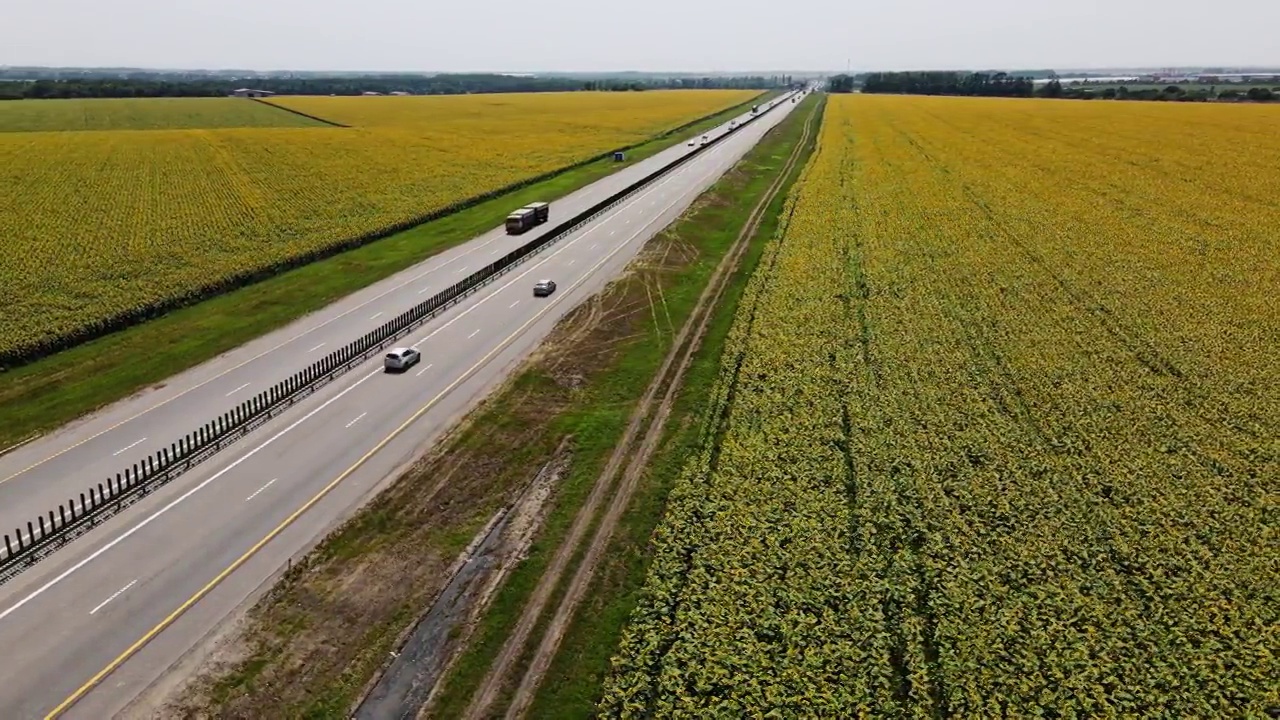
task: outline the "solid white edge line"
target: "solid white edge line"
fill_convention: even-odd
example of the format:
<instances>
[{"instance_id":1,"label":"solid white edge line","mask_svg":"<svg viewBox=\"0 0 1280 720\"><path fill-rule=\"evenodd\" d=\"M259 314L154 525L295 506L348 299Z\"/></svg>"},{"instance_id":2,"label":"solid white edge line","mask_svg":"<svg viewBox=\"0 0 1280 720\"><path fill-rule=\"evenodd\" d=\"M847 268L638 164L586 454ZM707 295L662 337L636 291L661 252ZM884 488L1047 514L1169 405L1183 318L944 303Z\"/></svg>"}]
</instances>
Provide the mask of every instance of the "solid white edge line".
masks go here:
<instances>
[{"instance_id":1,"label":"solid white edge line","mask_svg":"<svg viewBox=\"0 0 1280 720\"><path fill-rule=\"evenodd\" d=\"M460 313L410 346L416 349L422 344L472 312L536 270L587 237L601 227L604 220L602 220L594 227L590 227L576 237L559 243L557 248L551 253L530 266L503 285L469 306ZM609 219L619 217L621 212L628 207L660 189L692 166L686 165L667 176L661 181L622 204L607 211Z\"/></svg>"},{"instance_id":2,"label":"solid white edge line","mask_svg":"<svg viewBox=\"0 0 1280 720\"><path fill-rule=\"evenodd\" d=\"M119 544L194 494L241 464L358 386L365 381L381 372L380 368L372 372L259 445L221 470L173 500L151 515L60 574L7 609L0 613L0 620L2 620L66 578Z\"/></svg>"},{"instance_id":3,"label":"solid white edge line","mask_svg":"<svg viewBox=\"0 0 1280 720\"><path fill-rule=\"evenodd\" d=\"M148 525L197 492L232 470L348 393L370 378L382 372L380 368L373 371L291 424L202 482L190 489L135 525L0 613L1 621ZM470 306L467 311L427 336L421 342L442 330L465 314L532 271L592 232L593 228L568 243L477 304ZM663 216L659 213L626 241L620 244L587 273L588 276L636 238L647 228ZM685 165L643 194L632 201L636 202L674 179L693 166ZM717 172L724 172L716 168L699 179L699 183ZM666 206L662 212L677 204L678 200ZM632 203L618 207L618 211Z\"/></svg>"},{"instance_id":4,"label":"solid white edge line","mask_svg":"<svg viewBox=\"0 0 1280 720\"><path fill-rule=\"evenodd\" d=\"M438 265L428 268L384 291L267 349L232 366L223 371L98 432L55 452L0 480L0 485L8 482L87 443L119 428L178 399L262 358L272 354L296 341L388 296L432 273L445 270L450 265L508 236L504 234L497 234L493 238L479 243L454 257L448 258ZM570 197L561 198L558 202L584 202L584 209L592 204L591 197L602 193L589 189L593 186L589 185L576 192L584 192L584 198L570 201ZM641 177L650 170L637 170L651 163L660 165L653 157L622 169L618 173L635 172ZM48 434L31 438L10 448L6 448L6 452L53 435ZM216 357L181 372L193 371L207 364L215 362L220 358ZM441 257L423 259L422 263L430 263ZM468 241L469 244L481 239L482 235ZM454 248L454 250L465 248L466 244ZM422 289L419 294L426 292L430 287ZM313 351L326 344L321 342ZM63 428L59 428L52 433L60 432ZM407 267L404 273L413 269ZM229 352L241 349L243 345ZM616 178L617 174L608 177Z\"/></svg>"}]
</instances>

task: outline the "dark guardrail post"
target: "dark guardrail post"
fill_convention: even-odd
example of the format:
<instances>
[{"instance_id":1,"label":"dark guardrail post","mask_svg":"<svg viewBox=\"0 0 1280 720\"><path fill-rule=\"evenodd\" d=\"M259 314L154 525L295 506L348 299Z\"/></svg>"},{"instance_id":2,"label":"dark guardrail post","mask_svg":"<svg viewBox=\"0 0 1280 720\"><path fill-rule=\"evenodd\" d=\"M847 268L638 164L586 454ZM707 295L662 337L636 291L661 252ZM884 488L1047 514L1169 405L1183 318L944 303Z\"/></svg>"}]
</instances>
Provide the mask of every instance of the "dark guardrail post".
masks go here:
<instances>
[{"instance_id":1,"label":"dark guardrail post","mask_svg":"<svg viewBox=\"0 0 1280 720\"><path fill-rule=\"evenodd\" d=\"M26 535L16 528L13 540L4 535L4 557L0 559L0 583L5 582L100 519L118 511L215 453L204 451L234 433L244 431L283 404L289 405L323 383L354 367L356 361L403 332L422 323L466 295L559 240L660 177L667 174L783 104L784 96L762 112L746 119L735 128L688 152L522 245L378 327L216 417L115 476L88 488L88 505L80 492L80 512L76 511L74 500L58 505L56 517L53 509L41 515L26 523ZM179 464L191 457L189 465Z\"/></svg>"}]
</instances>

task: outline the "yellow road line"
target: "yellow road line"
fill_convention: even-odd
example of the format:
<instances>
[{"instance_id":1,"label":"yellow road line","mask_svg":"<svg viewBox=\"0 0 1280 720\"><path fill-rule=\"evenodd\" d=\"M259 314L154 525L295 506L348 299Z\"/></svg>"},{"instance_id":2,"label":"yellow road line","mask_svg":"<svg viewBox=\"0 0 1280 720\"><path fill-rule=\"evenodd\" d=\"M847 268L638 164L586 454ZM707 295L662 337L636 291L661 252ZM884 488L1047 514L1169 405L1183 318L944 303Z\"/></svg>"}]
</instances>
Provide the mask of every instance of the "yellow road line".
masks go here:
<instances>
[{"instance_id":1,"label":"yellow road line","mask_svg":"<svg viewBox=\"0 0 1280 720\"><path fill-rule=\"evenodd\" d=\"M45 716L45 720L50 720L64 713L104 679L168 627L268 544L401 433L438 403L446 395L451 393L531 325L548 313L564 295L560 296L510 334L447 387L435 396L398 427L278 525L231 564L69 696ZM624 248L654 221L649 221L626 242L621 243L565 291L566 295L584 282L602 265Z\"/></svg>"}]
</instances>

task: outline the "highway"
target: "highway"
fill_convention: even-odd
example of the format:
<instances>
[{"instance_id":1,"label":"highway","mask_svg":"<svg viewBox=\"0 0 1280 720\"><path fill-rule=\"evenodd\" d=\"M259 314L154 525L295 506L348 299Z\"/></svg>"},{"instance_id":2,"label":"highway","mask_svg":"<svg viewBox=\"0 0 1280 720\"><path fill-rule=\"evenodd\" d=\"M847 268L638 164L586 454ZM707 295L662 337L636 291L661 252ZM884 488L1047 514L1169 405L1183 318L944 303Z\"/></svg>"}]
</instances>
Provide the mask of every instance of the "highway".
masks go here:
<instances>
[{"instance_id":1,"label":"highway","mask_svg":"<svg viewBox=\"0 0 1280 720\"><path fill-rule=\"evenodd\" d=\"M552 203L550 222L520 236L508 236L501 227L354 294L300 320L166 381L162 387L151 389L0 456L0 534L10 533L82 492L167 447L184 434L345 344L381 325L409 307L450 286L481 267L672 160L693 150L683 142ZM727 123L709 133L712 137L726 131Z\"/></svg>"},{"instance_id":2,"label":"highway","mask_svg":"<svg viewBox=\"0 0 1280 720\"><path fill-rule=\"evenodd\" d=\"M787 103L633 196L414 332L406 341L422 350L423 362L402 374L383 373L380 357L356 368L213 458L0 587L0 644L6 647L0 718L39 718L58 708L69 717L98 719L115 715L229 614L268 585L289 560L298 557L386 483L470 409L545 338L562 316L615 278L649 238L669 223L796 106ZM255 392L303 367L327 349L345 343L535 235L509 237L498 229L339 302L291 326L172 379L167 384L9 454L0 465L0 521L10 528L97 482L238 402L237 394ZM683 143L553 204L550 226L690 149ZM541 278L554 278L560 287L549 298L533 298L531 285Z\"/></svg>"}]
</instances>

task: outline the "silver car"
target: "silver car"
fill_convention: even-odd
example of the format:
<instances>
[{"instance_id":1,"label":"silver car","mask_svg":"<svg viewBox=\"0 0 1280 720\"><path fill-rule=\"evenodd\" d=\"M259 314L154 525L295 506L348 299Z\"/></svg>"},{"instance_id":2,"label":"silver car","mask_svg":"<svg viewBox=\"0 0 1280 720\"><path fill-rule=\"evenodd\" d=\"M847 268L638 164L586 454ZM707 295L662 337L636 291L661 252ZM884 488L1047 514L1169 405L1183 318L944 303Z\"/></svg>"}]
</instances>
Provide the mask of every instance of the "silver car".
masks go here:
<instances>
[{"instance_id":1,"label":"silver car","mask_svg":"<svg viewBox=\"0 0 1280 720\"><path fill-rule=\"evenodd\" d=\"M384 369L387 371L401 371L405 370L414 364L420 361L421 357L419 351L411 347L402 347L391 350L384 358Z\"/></svg>"}]
</instances>

